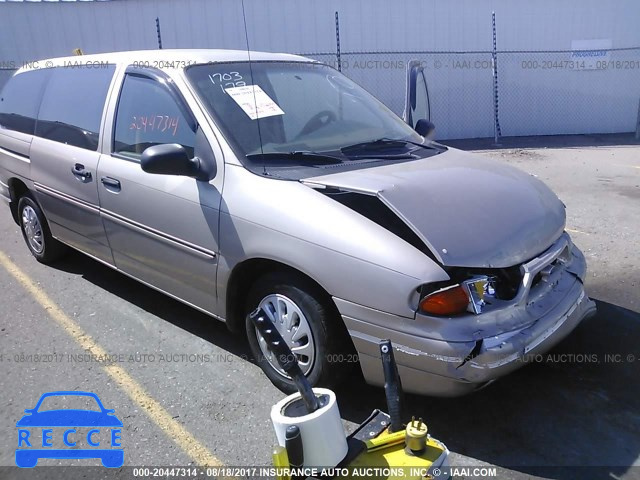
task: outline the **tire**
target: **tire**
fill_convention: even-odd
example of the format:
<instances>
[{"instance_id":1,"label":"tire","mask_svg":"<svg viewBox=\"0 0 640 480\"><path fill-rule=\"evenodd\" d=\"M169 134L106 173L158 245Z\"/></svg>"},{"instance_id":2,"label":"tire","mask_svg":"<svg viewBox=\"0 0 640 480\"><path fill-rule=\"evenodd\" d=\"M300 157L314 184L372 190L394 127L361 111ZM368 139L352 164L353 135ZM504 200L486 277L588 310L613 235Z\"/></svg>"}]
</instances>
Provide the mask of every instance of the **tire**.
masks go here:
<instances>
[{"instance_id":1,"label":"tire","mask_svg":"<svg viewBox=\"0 0 640 480\"><path fill-rule=\"evenodd\" d=\"M338 384L348 371L350 364L344 358L353 358L346 352L353 352L353 347L347 332L337 310L330 297L302 275L286 272L274 272L259 278L254 284L247 295L244 310L246 331L251 351L256 362L275 386L285 393L293 393L297 390L292 380L282 372L273 367L269 360L269 354L262 350L267 347L261 339L249 317L249 313L261 305L268 308L272 313L272 320L278 316L273 313L276 298L297 325L292 331L304 331L301 321L306 320L310 335L303 335L301 339L295 339L297 345L305 345L306 339L313 344L313 355L297 355L300 366L312 387L332 387ZM282 322L275 327L281 332L285 330L283 336L287 341L287 335L291 335ZM311 353L308 349L302 353ZM276 363L272 357L271 362Z\"/></svg>"},{"instance_id":2,"label":"tire","mask_svg":"<svg viewBox=\"0 0 640 480\"><path fill-rule=\"evenodd\" d=\"M47 221L41 209L31 196L25 195L20 198L18 205L18 218L23 237L32 255L40 262L44 264L50 264L64 255L69 250L66 246L52 237Z\"/></svg>"}]
</instances>

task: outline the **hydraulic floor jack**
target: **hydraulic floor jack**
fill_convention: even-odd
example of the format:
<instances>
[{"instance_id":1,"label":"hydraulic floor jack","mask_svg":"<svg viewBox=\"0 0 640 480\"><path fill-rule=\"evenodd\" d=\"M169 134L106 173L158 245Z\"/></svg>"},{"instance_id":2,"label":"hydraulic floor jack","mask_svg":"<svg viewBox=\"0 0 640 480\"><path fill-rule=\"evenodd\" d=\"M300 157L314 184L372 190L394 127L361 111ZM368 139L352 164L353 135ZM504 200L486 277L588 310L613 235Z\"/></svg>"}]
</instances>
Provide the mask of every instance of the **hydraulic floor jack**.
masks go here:
<instances>
[{"instance_id":1,"label":"hydraulic floor jack","mask_svg":"<svg viewBox=\"0 0 640 480\"><path fill-rule=\"evenodd\" d=\"M252 321L269 346L283 371L293 379L298 391L272 406L271 417L279 444L273 451L273 460L278 478L330 477L345 478L361 477L387 479L401 478L408 479L434 479L445 480L449 478L448 449L444 444L429 435L427 426L422 419L413 418L405 425L402 421L403 392L390 340L382 340L379 345L384 373L388 414L376 409L354 432L346 437L333 391L320 388L312 389L297 362L296 358L264 311L259 308L250 315Z\"/></svg>"}]
</instances>

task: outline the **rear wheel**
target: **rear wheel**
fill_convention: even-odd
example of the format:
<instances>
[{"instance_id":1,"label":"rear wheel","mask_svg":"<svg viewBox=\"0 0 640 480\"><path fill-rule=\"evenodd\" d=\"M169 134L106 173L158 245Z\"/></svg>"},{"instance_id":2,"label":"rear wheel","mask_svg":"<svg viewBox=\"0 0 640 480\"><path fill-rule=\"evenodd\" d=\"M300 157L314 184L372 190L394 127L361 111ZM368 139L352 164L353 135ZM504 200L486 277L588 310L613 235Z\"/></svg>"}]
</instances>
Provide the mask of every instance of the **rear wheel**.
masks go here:
<instances>
[{"instance_id":1,"label":"rear wheel","mask_svg":"<svg viewBox=\"0 0 640 480\"><path fill-rule=\"evenodd\" d=\"M330 387L338 383L346 372L343 353L349 351L350 341L338 313L329 296L303 276L286 272L266 274L254 284L248 295L245 307L246 331L252 353L258 364L276 387L287 393L295 392L296 388L293 382L280 367L272 353L248 316L250 312L259 307L263 309L296 357L301 369L312 386Z\"/></svg>"},{"instance_id":2,"label":"rear wheel","mask_svg":"<svg viewBox=\"0 0 640 480\"><path fill-rule=\"evenodd\" d=\"M67 252L67 247L63 244L52 237L46 220L42 211L35 201L28 195L21 197L18 203L18 215L20 227L25 241L31 253L39 262L47 264L56 260Z\"/></svg>"}]
</instances>

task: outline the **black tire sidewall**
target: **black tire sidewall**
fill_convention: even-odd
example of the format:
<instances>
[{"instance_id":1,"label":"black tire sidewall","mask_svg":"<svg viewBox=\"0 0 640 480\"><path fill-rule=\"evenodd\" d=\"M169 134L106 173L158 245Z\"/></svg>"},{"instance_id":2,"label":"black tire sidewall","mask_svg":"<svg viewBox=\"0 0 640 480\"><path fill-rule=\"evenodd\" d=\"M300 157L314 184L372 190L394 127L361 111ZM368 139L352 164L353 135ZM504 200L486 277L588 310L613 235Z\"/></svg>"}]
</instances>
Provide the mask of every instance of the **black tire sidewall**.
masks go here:
<instances>
[{"instance_id":1,"label":"black tire sidewall","mask_svg":"<svg viewBox=\"0 0 640 480\"><path fill-rule=\"evenodd\" d=\"M333 318L334 310L317 290L302 277L292 274L284 273L280 274L270 274L261 278L256 282L247 295L244 309L246 332L250 347L255 360L276 387L285 392L290 393L297 391L293 381L283 376L274 369L265 358L259 346L256 330L248 316L267 295L281 294L293 301L302 311L308 321L311 331L315 348L315 354L314 363L310 371L306 376L311 386L319 386L328 387L332 386L332 364L328 361L332 351L329 342L332 338L331 326L337 319Z\"/></svg>"}]
</instances>

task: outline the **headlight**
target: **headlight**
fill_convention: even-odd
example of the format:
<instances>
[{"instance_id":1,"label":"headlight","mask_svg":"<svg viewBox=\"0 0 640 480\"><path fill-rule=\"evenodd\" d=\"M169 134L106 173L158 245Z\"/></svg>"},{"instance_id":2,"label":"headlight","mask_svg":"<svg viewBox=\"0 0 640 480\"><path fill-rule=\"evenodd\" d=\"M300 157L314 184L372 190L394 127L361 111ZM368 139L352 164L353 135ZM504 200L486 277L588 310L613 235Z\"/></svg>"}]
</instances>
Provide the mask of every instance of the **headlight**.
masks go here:
<instances>
[{"instance_id":1,"label":"headlight","mask_svg":"<svg viewBox=\"0 0 640 480\"><path fill-rule=\"evenodd\" d=\"M462 281L461 283L449 286L427 295L422 298L419 303L419 307L422 312L429 314L444 316L450 316L468 312L476 314L480 314L486 305L492 303L491 299L496 299L495 278L487 275L478 275L470 279Z\"/></svg>"},{"instance_id":2,"label":"headlight","mask_svg":"<svg viewBox=\"0 0 640 480\"><path fill-rule=\"evenodd\" d=\"M420 310L428 314L441 315L454 315L462 313L466 311L470 301L467 291L460 285L454 285L432 293L424 297L419 304Z\"/></svg>"},{"instance_id":3,"label":"headlight","mask_svg":"<svg viewBox=\"0 0 640 480\"><path fill-rule=\"evenodd\" d=\"M467 310L472 313L480 314L487 303L491 303L490 299L496 298L495 282L495 278L483 275L464 281L462 284L468 293L470 301Z\"/></svg>"}]
</instances>

